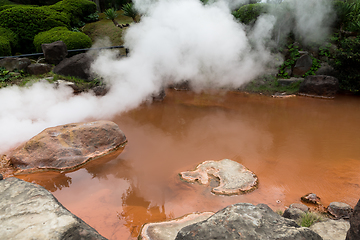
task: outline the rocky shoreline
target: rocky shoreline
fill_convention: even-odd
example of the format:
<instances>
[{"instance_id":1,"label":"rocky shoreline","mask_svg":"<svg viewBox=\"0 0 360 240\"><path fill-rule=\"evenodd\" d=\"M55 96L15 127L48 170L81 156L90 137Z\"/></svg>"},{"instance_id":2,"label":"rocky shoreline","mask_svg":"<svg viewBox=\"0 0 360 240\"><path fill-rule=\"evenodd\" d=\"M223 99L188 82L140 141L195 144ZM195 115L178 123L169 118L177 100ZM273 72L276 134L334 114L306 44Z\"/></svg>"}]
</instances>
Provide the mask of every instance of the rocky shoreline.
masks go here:
<instances>
[{"instance_id":1,"label":"rocky shoreline","mask_svg":"<svg viewBox=\"0 0 360 240\"><path fill-rule=\"evenodd\" d=\"M138 238L151 240L190 239L188 240L228 239L312 239L316 240L359 239L360 213L360 200L351 213L336 220L328 219L316 223L309 227L300 227L295 221L301 214L305 214L308 210L304 204L292 204L281 216L265 204L259 204L255 206L249 203L240 203L231 205L214 213L209 212L201 213L193 213L177 219L158 223L148 223L144 225ZM0 196L2 200L0 204L0 230L3 239L106 239L96 231L61 205L53 195L44 188L36 184L29 183L13 177L0 180ZM332 208L342 212L334 206L341 206L341 203L335 204ZM350 221L342 219L349 217Z\"/></svg>"}]
</instances>

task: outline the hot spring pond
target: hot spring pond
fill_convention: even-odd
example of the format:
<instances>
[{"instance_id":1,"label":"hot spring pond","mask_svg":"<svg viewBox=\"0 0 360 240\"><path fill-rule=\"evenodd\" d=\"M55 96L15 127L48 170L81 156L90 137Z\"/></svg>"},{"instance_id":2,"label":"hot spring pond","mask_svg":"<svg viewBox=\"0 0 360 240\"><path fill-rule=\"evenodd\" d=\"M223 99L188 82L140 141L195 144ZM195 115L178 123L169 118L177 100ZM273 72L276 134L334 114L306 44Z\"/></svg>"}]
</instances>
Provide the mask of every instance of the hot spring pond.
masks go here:
<instances>
[{"instance_id":1,"label":"hot spring pond","mask_svg":"<svg viewBox=\"0 0 360 240\"><path fill-rule=\"evenodd\" d=\"M281 99L235 92L223 92L195 94L190 92L168 90L166 99L162 102L146 103L139 107L108 120L116 122L126 135L129 142L125 148L100 159L94 160L79 170L67 173L48 172L18 176L22 179L39 184L50 190L64 206L97 230L100 234L109 239L136 239L142 224L152 222L175 218L191 212L216 211L228 205L240 202L248 202L253 204L264 203L275 209L282 209L294 202L299 202L302 195L312 192L318 195L325 206L334 201L342 201L354 207L360 196L360 98L351 96L338 96L333 100L298 97ZM259 187L254 191L243 195L229 196L220 196L210 193L211 187L187 183L180 180L178 172L192 170L200 163L206 160L220 160L225 158L235 160L253 171L259 177Z\"/></svg>"}]
</instances>

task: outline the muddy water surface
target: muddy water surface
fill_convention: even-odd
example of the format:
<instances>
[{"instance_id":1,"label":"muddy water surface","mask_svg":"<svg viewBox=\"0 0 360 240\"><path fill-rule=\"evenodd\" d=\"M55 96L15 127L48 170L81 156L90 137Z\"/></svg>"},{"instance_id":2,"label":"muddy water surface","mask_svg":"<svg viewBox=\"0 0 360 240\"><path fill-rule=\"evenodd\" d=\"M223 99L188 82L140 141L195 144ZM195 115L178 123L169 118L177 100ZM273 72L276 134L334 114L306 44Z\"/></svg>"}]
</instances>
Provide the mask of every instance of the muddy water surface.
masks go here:
<instances>
[{"instance_id":1,"label":"muddy water surface","mask_svg":"<svg viewBox=\"0 0 360 240\"><path fill-rule=\"evenodd\" d=\"M360 197L360 98L340 96L333 100L325 100L299 97L283 99L240 93L211 93L195 94L188 92L169 91L164 102L147 104L109 120L116 122L124 132L128 140L126 147L106 157L93 161L77 171L62 174L49 172L22 176L22 179L40 184L52 192L63 205L93 227L101 234L110 239L136 239L142 224L174 218L195 211L216 211L228 205L239 202L266 203L274 209L282 209L294 202L300 202L300 197L306 193L315 192L326 206L333 201L342 201L354 206ZM178 172L195 169L196 165L206 160L219 160L227 158L237 161L256 173L259 179L259 188L251 193L238 196L217 196L210 193L211 188L183 182L179 179Z\"/></svg>"}]
</instances>

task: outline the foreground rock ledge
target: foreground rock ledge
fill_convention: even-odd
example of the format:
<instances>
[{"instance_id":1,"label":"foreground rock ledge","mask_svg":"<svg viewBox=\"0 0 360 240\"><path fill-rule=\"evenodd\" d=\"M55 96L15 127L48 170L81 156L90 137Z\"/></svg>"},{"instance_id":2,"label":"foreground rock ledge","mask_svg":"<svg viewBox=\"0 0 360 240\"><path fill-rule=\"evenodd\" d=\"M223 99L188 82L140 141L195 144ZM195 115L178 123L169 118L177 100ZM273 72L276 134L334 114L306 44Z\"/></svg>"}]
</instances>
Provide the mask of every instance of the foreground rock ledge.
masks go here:
<instances>
[{"instance_id":1,"label":"foreground rock ledge","mask_svg":"<svg viewBox=\"0 0 360 240\"><path fill-rule=\"evenodd\" d=\"M252 190L256 188L258 183L258 179L254 173L247 169L242 165L237 162L228 159L224 159L219 161L206 161L198 165L194 171L188 171L180 173L180 177L184 180L188 182L193 182L197 181L204 185L208 185L210 181L209 175L219 179L220 185L212 189L212 192L216 194L227 195L239 194L247 192Z\"/></svg>"},{"instance_id":2,"label":"foreground rock ledge","mask_svg":"<svg viewBox=\"0 0 360 240\"><path fill-rule=\"evenodd\" d=\"M205 212L201 213L193 213L173 220L162 222L152 223L148 223L143 226L140 234L138 238L140 240L166 240L175 239L176 236L180 229L186 226L205 220L214 214L213 212Z\"/></svg>"},{"instance_id":3,"label":"foreground rock ledge","mask_svg":"<svg viewBox=\"0 0 360 240\"><path fill-rule=\"evenodd\" d=\"M22 240L31 239L46 240L50 239L67 240L81 240L79 239L93 240L97 239L106 240L103 236L80 219L74 215L61 205L53 195L44 188L38 185L26 182L13 177L0 181L0 227L1 239Z\"/></svg>"},{"instance_id":4,"label":"foreground rock ledge","mask_svg":"<svg viewBox=\"0 0 360 240\"><path fill-rule=\"evenodd\" d=\"M321 236L308 228L298 226L293 220L286 219L273 212L266 204L260 204L256 206L248 203L241 203L232 205L221 210L204 221L187 226L181 229L174 240L198 240L221 239L228 239L261 240L265 239L292 240L322 240Z\"/></svg>"},{"instance_id":5,"label":"foreground rock ledge","mask_svg":"<svg viewBox=\"0 0 360 240\"><path fill-rule=\"evenodd\" d=\"M48 128L43 131L10 153L8 157L10 162L18 170L18 173L25 173L46 170L56 170L63 171L72 170L81 166L90 160L107 154L114 151L126 143L126 138L123 132L119 129L118 125L110 121L94 121L96 122L77 123Z\"/></svg>"}]
</instances>

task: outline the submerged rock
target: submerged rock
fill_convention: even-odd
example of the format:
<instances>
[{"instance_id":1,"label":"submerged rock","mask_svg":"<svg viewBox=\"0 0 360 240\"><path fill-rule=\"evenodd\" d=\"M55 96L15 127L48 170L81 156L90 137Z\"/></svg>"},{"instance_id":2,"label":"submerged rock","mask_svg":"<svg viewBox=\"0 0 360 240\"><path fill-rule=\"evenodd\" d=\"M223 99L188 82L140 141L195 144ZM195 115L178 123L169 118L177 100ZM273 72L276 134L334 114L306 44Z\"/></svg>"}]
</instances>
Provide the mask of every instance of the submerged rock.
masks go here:
<instances>
[{"instance_id":1,"label":"submerged rock","mask_svg":"<svg viewBox=\"0 0 360 240\"><path fill-rule=\"evenodd\" d=\"M193 213L180 218L168 221L155 223L148 223L143 226L140 234L138 239L145 240L174 240L178 232L184 227L195 223L200 222L205 220L214 214L213 212L204 212L202 213Z\"/></svg>"},{"instance_id":2,"label":"submerged rock","mask_svg":"<svg viewBox=\"0 0 360 240\"><path fill-rule=\"evenodd\" d=\"M0 182L0 225L1 239L23 240L26 239L47 239L70 240L87 239L94 240L98 239L105 240L98 232L83 221L74 215L61 205L53 195L44 188L38 185L26 182L16 178L8 178Z\"/></svg>"},{"instance_id":3,"label":"submerged rock","mask_svg":"<svg viewBox=\"0 0 360 240\"><path fill-rule=\"evenodd\" d=\"M324 239L322 240L344 240L346 236L346 234L350 226L349 222L348 222L344 220L329 220L322 222L318 222L313 225L309 228L318 234Z\"/></svg>"},{"instance_id":4,"label":"submerged rock","mask_svg":"<svg viewBox=\"0 0 360 240\"><path fill-rule=\"evenodd\" d=\"M181 229L175 239L178 240L196 240L223 239L253 239L255 240L270 239L315 240L319 240L323 239L319 235L308 228L298 226L293 220L286 219L273 212L266 204L260 204L256 206L248 203L240 203L232 205L221 210L210 217L206 220L195 224L190 225Z\"/></svg>"},{"instance_id":5,"label":"submerged rock","mask_svg":"<svg viewBox=\"0 0 360 240\"><path fill-rule=\"evenodd\" d=\"M212 189L212 192L216 194L228 195L244 193L252 190L256 188L258 183L258 179L255 174L237 162L228 159L224 159L219 161L206 161L197 166L194 171L188 171L180 173L180 177L184 180L188 182L195 182L197 181L202 184L208 185L210 181L210 176L214 176L214 177L219 179L220 185Z\"/></svg>"},{"instance_id":6,"label":"submerged rock","mask_svg":"<svg viewBox=\"0 0 360 240\"><path fill-rule=\"evenodd\" d=\"M304 203L309 203L317 205L321 205L321 203L320 199L316 194L312 193L309 193L301 197L301 201L306 202Z\"/></svg>"},{"instance_id":7,"label":"submerged rock","mask_svg":"<svg viewBox=\"0 0 360 240\"><path fill-rule=\"evenodd\" d=\"M8 157L12 165L21 173L45 170L58 170L62 171L71 170L81 166L90 160L107 154L117 149L126 143L126 137L115 123L108 121L98 121L92 122L68 124L46 129L23 144L10 153Z\"/></svg>"}]
</instances>

